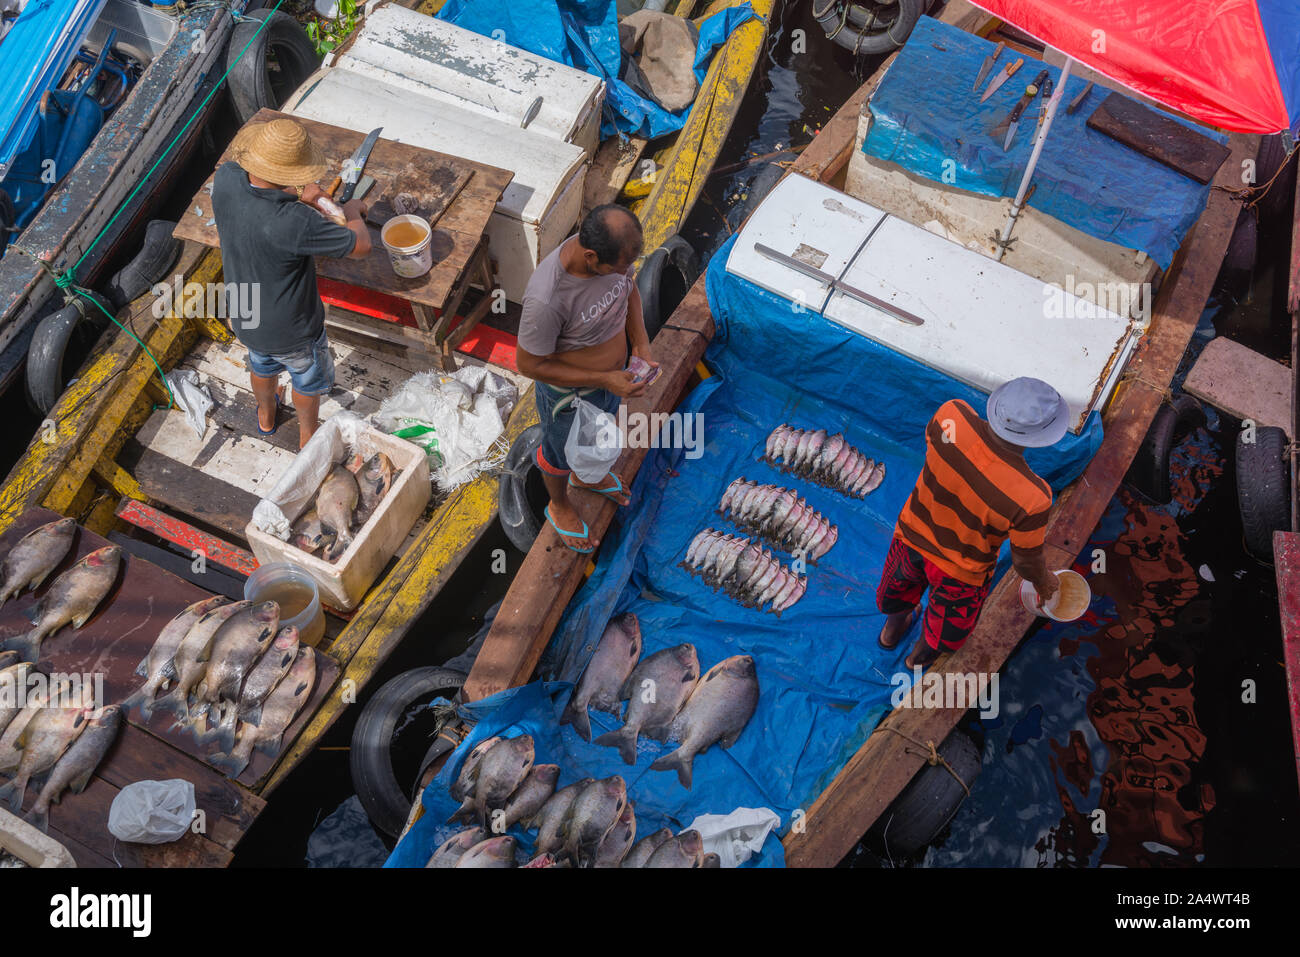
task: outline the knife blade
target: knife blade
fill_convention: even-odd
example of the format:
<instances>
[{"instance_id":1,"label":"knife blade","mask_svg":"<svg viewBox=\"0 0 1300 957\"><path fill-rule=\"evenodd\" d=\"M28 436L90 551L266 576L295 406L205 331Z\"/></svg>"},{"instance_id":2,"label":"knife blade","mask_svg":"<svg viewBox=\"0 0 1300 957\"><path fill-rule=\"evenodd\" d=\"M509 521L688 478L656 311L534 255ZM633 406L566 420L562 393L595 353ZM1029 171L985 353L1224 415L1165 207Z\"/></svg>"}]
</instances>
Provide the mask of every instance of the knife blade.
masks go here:
<instances>
[{"instance_id":1,"label":"knife blade","mask_svg":"<svg viewBox=\"0 0 1300 957\"><path fill-rule=\"evenodd\" d=\"M346 203L352 199L362 171L375 144L383 128L379 127L368 133L360 146L344 164L340 175L343 185L339 198L340 204Z\"/></svg>"},{"instance_id":2,"label":"knife blade","mask_svg":"<svg viewBox=\"0 0 1300 957\"><path fill-rule=\"evenodd\" d=\"M1007 119L1007 132L1004 142L1004 152L1009 149L1018 129L1019 122L1024 112L1039 91L1040 87L1048 81L1049 77L1048 71L1043 69L1032 83L1027 86L1024 93Z\"/></svg>"},{"instance_id":3,"label":"knife blade","mask_svg":"<svg viewBox=\"0 0 1300 957\"><path fill-rule=\"evenodd\" d=\"M996 75L980 98L980 102L984 102L1013 75L1016 73L1023 64L1023 58L1019 58L1010 64Z\"/></svg>"},{"instance_id":4,"label":"knife blade","mask_svg":"<svg viewBox=\"0 0 1300 957\"><path fill-rule=\"evenodd\" d=\"M972 92L978 89L986 78L1005 48L1005 42L999 42L994 51L985 60L979 71L972 88Z\"/></svg>"},{"instance_id":5,"label":"knife blade","mask_svg":"<svg viewBox=\"0 0 1300 957\"><path fill-rule=\"evenodd\" d=\"M1086 99L1094 86L1093 82L1089 81L1080 93L1071 101L1066 110L1068 116L1076 112Z\"/></svg>"}]
</instances>

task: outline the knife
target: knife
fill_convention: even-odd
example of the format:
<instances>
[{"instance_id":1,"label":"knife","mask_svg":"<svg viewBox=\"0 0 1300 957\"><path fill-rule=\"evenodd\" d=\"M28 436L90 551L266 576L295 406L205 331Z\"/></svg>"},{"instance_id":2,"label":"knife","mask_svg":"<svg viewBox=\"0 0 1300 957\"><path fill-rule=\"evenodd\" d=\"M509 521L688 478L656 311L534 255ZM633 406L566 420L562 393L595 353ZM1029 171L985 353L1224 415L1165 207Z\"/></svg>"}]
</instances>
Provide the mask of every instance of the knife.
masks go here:
<instances>
[{"instance_id":1,"label":"knife","mask_svg":"<svg viewBox=\"0 0 1300 957\"><path fill-rule=\"evenodd\" d=\"M1072 115L1084 102L1094 86L1093 82L1089 81L1083 89L1070 103L1067 108L1067 115Z\"/></svg>"},{"instance_id":2,"label":"knife","mask_svg":"<svg viewBox=\"0 0 1300 957\"><path fill-rule=\"evenodd\" d=\"M1005 42L999 42L993 52L985 60L979 71L974 84L972 88L972 92L978 89L987 76L1005 48Z\"/></svg>"},{"instance_id":3,"label":"knife","mask_svg":"<svg viewBox=\"0 0 1300 957\"><path fill-rule=\"evenodd\" d=\"M1026 89L1024 93L1007 119L1007 132L1004 142L1004 152L1009 149L1017 131L1020 119L1025 110L1039 92L1039 88L1049 79L1048 71L1044 69Z\"/></svg>"},{"instance_id":4,"label":"knife","mask_svg":"<svg viewBox=\"0 0 1300 957\"><path fill-rule=\"evenodd\" d=\"M984 102L1020 68L1023 64L1023 58L1019 58L1007 66L995 76L980 98L980 102Z\"/></svg>"},{"instance_id":5,"label":"knife","mask_svg":"<svg viewBox=\"0 0 1300 957\"><path fill-rule=\"evenodd\" d=\"M371 152L383 128L379 127L369 132L360 146L344 164L340 175L343 186L338 202L343 205L352 199L358 182Z\"/></svg>"}]
</instances>

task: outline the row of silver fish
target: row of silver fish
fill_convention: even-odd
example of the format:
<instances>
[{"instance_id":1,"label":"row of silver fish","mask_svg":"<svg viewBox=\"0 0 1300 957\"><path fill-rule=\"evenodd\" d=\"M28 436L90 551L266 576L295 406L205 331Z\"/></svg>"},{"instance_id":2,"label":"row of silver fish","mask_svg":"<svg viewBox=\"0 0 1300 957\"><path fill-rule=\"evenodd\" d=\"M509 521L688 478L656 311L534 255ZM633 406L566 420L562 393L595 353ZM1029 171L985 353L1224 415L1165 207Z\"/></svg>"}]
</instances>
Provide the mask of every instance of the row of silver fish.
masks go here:
<instances>
[{"instance_id":1,"label":"row of silver fish","mask_svg":"<svg viewBox=\"0 0 1300 957\"><path fill-rule=\"evenodd\" d=\"M355 531L363 527L394 483L397 474L390 459L383 453L375 453L366 460L357 454L346 467L340 465L331 470L323 482L312 505L294 524L292 531L292 543L301 550L312 553L322 550L326 560L333 562L339 559L351 543Z\"/></svg>"},{"instance_id":2,"label":"row of silver fish","mask_svg":"<svg viewBox=\"0 0 1300 957\"><path fill-rule=\"evenodd\" d=\"M686 557L681 566L693 574L700 573L707 584L715 589L720 588L745 606L760 609L768 604L770 610L778 615L801 599L807 590L807 577L789 570L772 552L747 538L709 528L697 534L689 545Z\"/></svg>"},{"instance_id":3,"label":"row of silver fish","mask_svg":"<svg viewBox=\"0 0 1300 957\"><path fill-rule=\"evenodd\" d=\"M742 528L786 550L816 561L826 554L838 539L838 527L825 518L804 499L790 489L775 485L763 484L740 477L729 484L720 501L718 512Z\"/></svg>"},{"instance_id":4,"label":"row of silver fish","mask_svg":"<svg viewBox=\"0 0 1300 957\"><path fill-rule=\"evenodd\" d=\"M43 640L68 624L78 630L91 617L115 584L121 564L121 549L117 546L107 546L86 555L57 577L46 591L27 613L34 626L29 632L0 643L0 648L17 651L28 662L38 661ZM72 546L77 528L75 520L66 518L41 526L26 535L10 549L0 569L0 605L28 588L37 589L66 557Z\"/></svg>"},{"instance_id":5,"label":"row of silver fish","mask_svg":"<svg viewBox=\"0 0 1300 957\"><path fill-rule=\"evenodd\" d=\"M812 430L799 429L784 423L770 433L766 442L764 459L781 469L860 499L871 493L883 482L886 472L884 463L868 458L846 441L842 433L830 435L824 429Z\"/></svg>"},{"instance_id":6,"label":"row of silver fish","mask_svg":"<svg viewBox=\"0 0 1300 957\"><path fill-rule=\"evenodd\" d=\"M34 664L17 660L15 652L0 653L0 687L12 694L21 688L30 690L21 703L0 708L0 771L10 775L12 779L0 789L0 801L7 800L13 813L20 811L30 780L46 775L36 802L25 817L46 831L50 806L58 802L65 791L81 793L116 738L121 724L121 709L115 705L99 709L70 703L63 699L75 696L70 680L65 679L53 688L48 682L28 688Z\"/></svg>"},{"instance_id":7,"label":"row of silver fish","mask_svg":"<svg viewBox=\"0 0 1300 957\"><path fill-rule=\"evenodd\" d=\"M641 659L641 633L635 614L618 615L608 624L561 717L561 723L571 723L583 738L591 741L589 707L620 716L623 700L628 703L621 728L597 737L596 745L616 747L626 764L635 764L637 744L642 734L662 742L679 741L680 747L651 763L652 770L676 770L683 786L690 789L694 757L719 741L727 749L736 741L756 709L759 691L754 662L749 655L733 656L718 663L702 676L695 647L687 643L663 649Z\"/></svg>"}]
</instances>

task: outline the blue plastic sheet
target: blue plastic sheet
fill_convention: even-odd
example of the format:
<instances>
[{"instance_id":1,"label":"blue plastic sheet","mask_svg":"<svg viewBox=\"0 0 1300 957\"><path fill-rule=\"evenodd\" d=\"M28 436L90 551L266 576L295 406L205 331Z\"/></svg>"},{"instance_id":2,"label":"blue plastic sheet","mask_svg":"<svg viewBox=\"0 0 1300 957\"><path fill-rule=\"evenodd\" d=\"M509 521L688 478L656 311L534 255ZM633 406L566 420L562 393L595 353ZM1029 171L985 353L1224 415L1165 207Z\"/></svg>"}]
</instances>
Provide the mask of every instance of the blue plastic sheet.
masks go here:
<instances>
[{"instance_id":1,"label":"blue plastic sheet","mask_svg":"<svg viewBox=\"0 0 1300 957\"><path fill-rule=\"evenodd\" d=\"M970 88L983 62L994 49L994 43L924 16L871 98L872 127L861 148L870 156L897 164L917 175L986 196L1015 196L1032 150L1041 96L1026 110L1010 151L1003 152L1003 135L992 135L993 128L1005 119L1040 70L1046 68L1054 84L1059 82L1060 70L1030 59L983 104L978 101L988 80L974 93ZM1084 88L1086 81L1071 77L1037 165L1029 205L1099 239L1144 251L1166 270L1183 238L1206 205L1211 189L1086 127L1087 119L1109 92L1095 86L1078 112L1068 116L1064 107ZM1228 137L1179 117L1171 117L1191 129L1224 144ZM1015 58L1009 51L1000 58L989 78Z\"/></svg>"},{"instance_id":2,"label":"blue plastic sheet","mask_svg":"<svg viewBox=\"0 0 1300 957\"><path fill-rule=\"evenodd\" d=\"M513 0L508 5L490 0L449 0L438 13L438 17L470 31L495 38L538 55L576 67L606 80L608 109L600 133L605 138L619 131L651 139L682 128L690 108L670 113L619 80L621 58L615 0ZM735 28L757 16L747 2L718 12L701 24L694 67L697 78L702 82L713 54Z\"/></svg>"}]
</instances>

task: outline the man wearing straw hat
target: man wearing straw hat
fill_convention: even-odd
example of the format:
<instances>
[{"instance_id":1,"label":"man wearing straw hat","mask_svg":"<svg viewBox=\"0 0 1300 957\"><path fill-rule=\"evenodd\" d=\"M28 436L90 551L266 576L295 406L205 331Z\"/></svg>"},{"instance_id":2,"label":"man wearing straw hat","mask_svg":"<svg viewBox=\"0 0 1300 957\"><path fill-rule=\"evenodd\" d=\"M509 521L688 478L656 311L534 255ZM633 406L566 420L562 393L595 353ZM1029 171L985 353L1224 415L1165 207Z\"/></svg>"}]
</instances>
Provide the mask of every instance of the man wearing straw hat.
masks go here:
<instances>
[{"instance_id":1,"label":"man wearing straw hat","mask_svg":"<svg viewBox=\"0 0 1300 957\"><path fill-rule=\"evenodd\" d=\"M877 595L878 608L888 616L878 641L882 648L893 650L912 624L923 593L930 590L921 636L905 662L907 668L928 667L942 652L959 649L973 629L990 585L1002 544L1010 538L1013 568L1032 585L1043 603L1049 601L1059 589L1058 577L1047 568L1043 550L1048 514L1052 501L1051 487L1025 462L1024 449L1052 446L1067 433L1069 408L1051 384L1025 376L1003 384L988 397L986 422L963 400L950 400L940 407L926 429L927 452L921 474L897 521Z\"/></svg>"},{"instance_id":2,"label":"man wearing straw hat","mask_svg":"<svg viewBox=\"0 0 1300 957\"><path fill-rule=\"evenodd\" d=\"M300 446L305 445L318 426L320 398L334 385L334 368L324 328L324 306L318 294L313 256L362 259L370 252L370 236L364 223L365 207L358 199L343 205L346 226L330 220L312 205L326 196L316 183L326 170L325 157L300 123L288 117L243 128L232 145L233 162L224 163L215 173L212 194L214 215L222 252L225 288L239 290L240 302L257 304L250 314L231 319L232 331L248 349L251 387L257 403L258 431L265 436L274 432L282 393L279 374L287 370L293 385L293 404L298 416Z\"/></svg>"}]
</instances>

